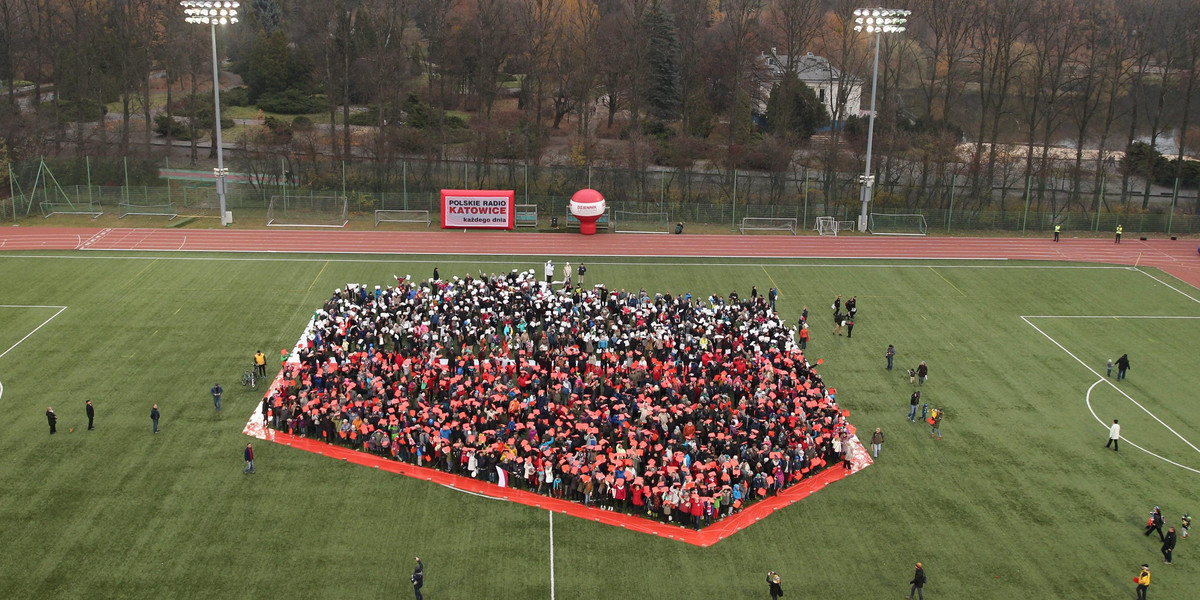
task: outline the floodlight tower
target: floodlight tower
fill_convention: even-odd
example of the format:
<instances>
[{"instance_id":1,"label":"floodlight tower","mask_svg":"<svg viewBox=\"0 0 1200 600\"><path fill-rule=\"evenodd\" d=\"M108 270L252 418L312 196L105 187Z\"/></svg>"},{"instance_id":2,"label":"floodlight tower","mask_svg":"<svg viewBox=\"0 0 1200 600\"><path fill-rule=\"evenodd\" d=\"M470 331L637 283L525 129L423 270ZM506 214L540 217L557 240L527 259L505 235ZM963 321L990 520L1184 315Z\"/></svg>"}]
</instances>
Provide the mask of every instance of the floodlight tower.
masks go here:
<instances>
[{"instance_id":1,"label":"floodlight tower","mask_svg":"<svg viewBox=\"0 0 1200 600\"><path fill-rule=\"evenodd\" d=\"M859 221L859 231L866 231L868 226L868 205L872 198L874 178L871 172L871 165L876 99L876 93L881 35L887 33L902 33L911 11L900 9L872 8L854 10L855 22L854 31L864 31L874 35L875 39L874 61L866 159L864 175L860 177L860 194L862 205Z\"/></svg>"},{"instance_id":2,"label":"floodlight tower","mask_svg":"<svg viewBox=\"0 0 1200 600\"><path fill-rule=\"evenodd\" d=\"M195 24L206 25L210 27L212 49L215 141L218 164L214 171L219 202L220 220L222 226L228 225L226 213L226 180L228 172L223 163L223 156L220 103L219 98L219 65L218 61L215 29L217 25L235 24L239 21L237 17L240 6L238 1L210 0L184 0L179 3L184 9L186 22Z\"/></svg>"}]
</instances>

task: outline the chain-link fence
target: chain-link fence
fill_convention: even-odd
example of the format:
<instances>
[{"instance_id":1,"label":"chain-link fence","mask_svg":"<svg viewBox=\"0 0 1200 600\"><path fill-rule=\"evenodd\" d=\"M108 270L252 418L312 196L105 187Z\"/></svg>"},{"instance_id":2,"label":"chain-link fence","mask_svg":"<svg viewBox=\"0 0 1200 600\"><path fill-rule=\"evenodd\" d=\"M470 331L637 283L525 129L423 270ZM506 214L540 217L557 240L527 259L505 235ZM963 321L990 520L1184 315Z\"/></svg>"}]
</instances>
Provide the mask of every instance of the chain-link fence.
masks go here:
<instances>
[{"instance_id":1,"label":"chain-link fence","mask_svg":"<svg viewBox=\"0 0 1200 600\"><path fill-rule=\"evenodd\" d=\"M568 198L577 190L589 187L602 191L613 211L668 214L671 221L737 229L743 217L794 218L802 231L813 230L816 217L832 217L840 221L855 221L861 210L859 175L797 166L788 171L770 173L723 169L677 169L650 167L639 170L443 160L407 160L394 163L232 159L226 201L228 211L265 212L272 196L346 196L351 218L369 218L377 210L427 210L436 217L441 189L514 189L519 204L537 204L540 226L549 226L551 216L565 217ZM1110 232L1120 223L1128 233L1200 234L1197 191L1144 186L1143 180L1106 171L1099 177L1031 177L989 186L969 177L944 171L933 175L884 178L874 190L870 213L924 214L929 233L1004 232L1028 233L1047 232L1060 225L1068 232ZM12 198L0 203L0 219L10 220L67 213L117 212L117 207L166 206L179 215L216 216L218 204L210 165L136 159L84 158L20 162L11 166L9 189Z\"/></svg>"}]
</instances>

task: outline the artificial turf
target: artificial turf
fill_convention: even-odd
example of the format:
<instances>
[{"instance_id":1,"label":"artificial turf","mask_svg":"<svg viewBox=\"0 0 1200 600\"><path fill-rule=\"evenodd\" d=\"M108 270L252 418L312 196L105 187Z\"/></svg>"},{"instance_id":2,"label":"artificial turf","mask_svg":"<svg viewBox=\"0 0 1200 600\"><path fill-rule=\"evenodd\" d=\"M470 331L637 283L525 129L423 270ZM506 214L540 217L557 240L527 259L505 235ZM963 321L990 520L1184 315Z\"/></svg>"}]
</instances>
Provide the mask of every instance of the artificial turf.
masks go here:
<instances>
[{"instance_id":1,"label":"artificial turf","mask_svg":"<svg viewBox=\"0 0 1200 600\"><path fill-rule=\"evenodd\" d=\"M813 329L808 356L823 359L822 373L862 433L881 426L888 439L876 464L707 549L559 515L554 517L554 597L766 597L765 572L779 571L788 596L856 599L903 597L914 561L925 563L930 598L1124 598L1141 562L1152 564L1154 596L1184 598L1200 584L1195 540L1180 540L1174 566L1162 565L1157 540L1139 536L1151 506L1161 505L1170 525L1200 504L1189 492L1200 475L1123 444L1120 453L1103 450L1107 430L1089 413L1088 400L1102 421L1120 418L1129 441L1187 467L1200 469L1200 419L1195 411L1200 319L1124 319L1128 316L1200 317L1197 292L1154 270L1009 262L659 260L588 259L588 285L703 295L779 287L779 311L792 323L807 304ZM0 305L69 306L0 359L1 402L8 418L0 432L0 537L6 545L0 568L0 597L172 598L393 597L412 593L408 580L414 555L426 563L426 598L550 598L549 514L541 510L479 497L264 442L257 443L257 475L242 475L243 427L259 396L236 385L256 349L273 356L295 342L313 310L347 281L386 286L397 273L427 278L436 264L443 275L539 267L543 259L268 256L81 252L0 254ZM904 370L922 360L931 365L923 399L946 410L941 442L904 418L912 388ZM0 353L8 349L59 309L0 307ZM860 300L853 340L830 335L829 304L837 293ZM1115 390L1090 371L1067 351L1103 376L1105 359L1128 352L1134 367L1119 387L1146 410ZM225 386L224 412L215 414L208 391L215 381ZM49 437L43 413L48 404L59 414L59 434ZM85 399L97 405L97 430L86 432ZM162 409L162 433L151 435L150 405ZM896 371L884 371L884 348L897 345ZM1064 319L1044 315L1102 315L1108 318Z\"/></svg>"}]
</instances>

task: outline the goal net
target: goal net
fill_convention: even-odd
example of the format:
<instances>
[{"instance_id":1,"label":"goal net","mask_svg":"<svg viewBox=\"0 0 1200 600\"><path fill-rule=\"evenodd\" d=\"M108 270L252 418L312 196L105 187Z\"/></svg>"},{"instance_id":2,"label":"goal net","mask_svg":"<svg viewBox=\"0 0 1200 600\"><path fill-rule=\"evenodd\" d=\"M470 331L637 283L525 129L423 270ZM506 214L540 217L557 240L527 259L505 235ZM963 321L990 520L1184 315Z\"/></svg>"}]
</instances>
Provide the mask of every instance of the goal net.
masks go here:
<instances>
[{"instance_id":1,"label":"goal net","mask_svg":"<svg viewBox=\"0 0 1200 600\"><path fill-rule=\"evenodd\" d=\"M871 234L880 235L921 236L927 235L927 224L923 214L895 214L869 213L868 230Z\"/></svg>"},{"instance_id":2,"label":"goal net","mask_svg":"<svg viewBox=\"0 0 1200 600\"><path fill-rule=\"evenodd\" d=\"M271 197L267 218L267 226L294 227L319 227L332 228L345 227L348 223L348 204L346 196L283 196L277 195Z\"/></svg>"},{"instance_id":3,"label":"goal net","mask_svg":"<svg viewBox=\"0 0 1200 600\"><path fill-rule=\"evenodd\" d=\"M817 217L814 229L819 233L817 234L824 236L828 235L836 237L838 230L837 222L835 217Z\"/></svg>"},{"instance_id":4,"label":"goal net","mask_svg":"<svg viewBox=\"0 0 1200 600\"><path fill-rule=\"evenodd\" d=\"M375 210L375 226L378 227L380 223L405 223L422 224L427 227L432 223L431 215L429 210Z\"/></svg>"},{"instance_id":5,"label":"goal net","mask_svg":"<svg viewBox=\"0 0 1200 600\"><path fill-rule=\"evenodd\" d=\"M794 235L797 233L797 218L792 218L743 217L739 231L744 234L748 231L768 231L789 232Z\"/></svg>"},{"instance_id":6,"label":"goal net","mask_svg":"<svg viewBox=\"0 0 1200 600\"><path fill-rule=\"evenodd\" d=\"M178 208L171 198L165 194L157 193L152 193L148 190L127 190L125 196L118 204L118 216L121 220L130 215L151 216L164 216L171 220L175 219L178 215Z\"/></svg>"},{"instance_id":7,"label":"goal net","mask_svg":"<svg viewBox=\"0 0 1200 600\"><path fill-rule=\"evenodd\" d=\"M667 212L634 212L617 210L612 213L613 225L617 233L639 233L666 234L670 233L670 220Z\"/></svg>"}]
</instances>

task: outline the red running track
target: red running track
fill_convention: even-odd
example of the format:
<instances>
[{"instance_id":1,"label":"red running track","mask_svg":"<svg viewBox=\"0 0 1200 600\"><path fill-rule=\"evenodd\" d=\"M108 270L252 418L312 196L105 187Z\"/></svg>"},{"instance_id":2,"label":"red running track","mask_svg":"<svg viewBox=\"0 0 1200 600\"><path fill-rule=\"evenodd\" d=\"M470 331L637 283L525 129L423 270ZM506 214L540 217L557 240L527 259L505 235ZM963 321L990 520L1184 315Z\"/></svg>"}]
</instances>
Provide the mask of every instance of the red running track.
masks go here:
<instances>
[{"instance_id":1,"label":"red running track","mask_svg":"<svg viewBox=\"0 0 1200 600\"><path fill-rule=\"evenodd\" d=\"M855 236L832 237L767 235L638 235L604 234L586 237L573 234L438 231L428 232L395 232L332 230L199 230L112 228L7 227L0 230L0 250L59 250L347 253L458 255L653 257L988 259L1072 261L1154 266L1200 288L1200 259L1195 240L1139 240L1127 237L1120 245L1106 239L1068 239L1056 244L1048 238L986 238Z\"/></svg>"}]
</instances>

